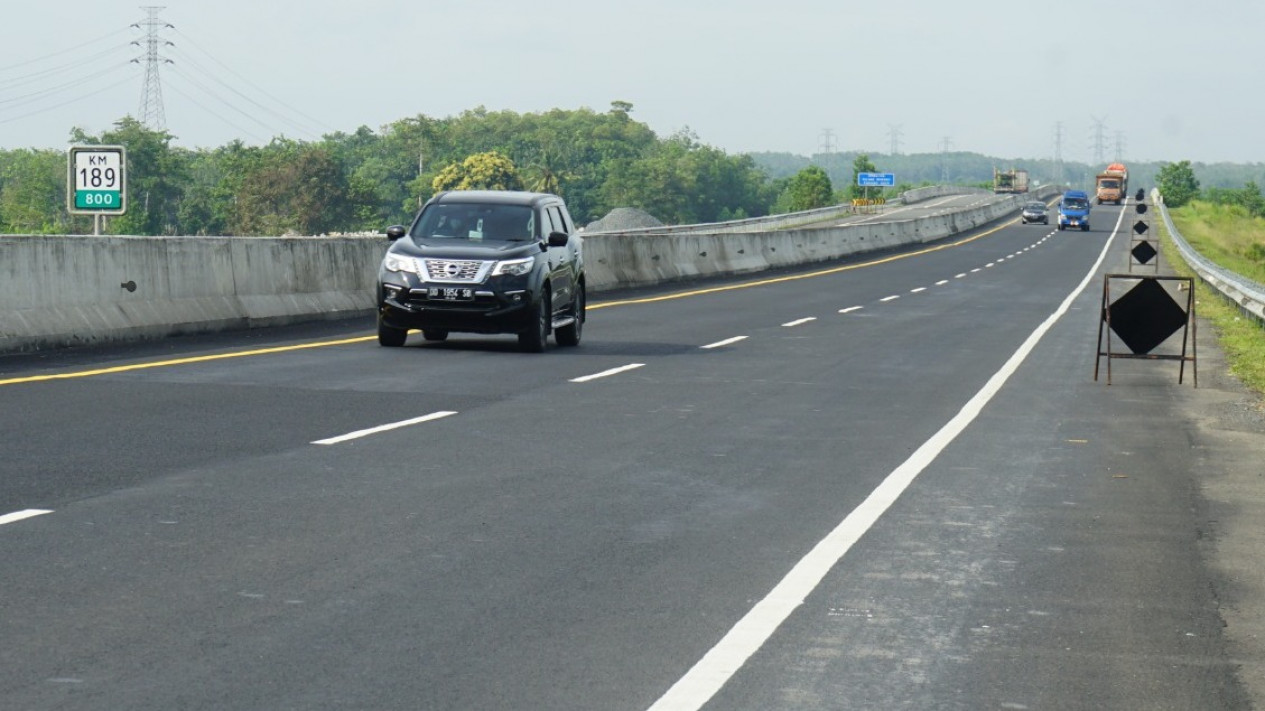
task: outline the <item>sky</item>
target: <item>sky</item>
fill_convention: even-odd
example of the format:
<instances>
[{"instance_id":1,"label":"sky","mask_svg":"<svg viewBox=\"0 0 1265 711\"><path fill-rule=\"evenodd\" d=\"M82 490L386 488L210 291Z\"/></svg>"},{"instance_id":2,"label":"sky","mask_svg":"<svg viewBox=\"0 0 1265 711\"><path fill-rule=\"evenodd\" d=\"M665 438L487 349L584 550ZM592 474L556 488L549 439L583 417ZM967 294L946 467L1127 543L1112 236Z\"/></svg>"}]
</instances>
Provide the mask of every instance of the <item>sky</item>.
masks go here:
<instances>
[{"instance_id":1,"label":"sky","mask_svg":"<svg viewBox=\"0 0 1265 711\"><path fill-rule=\"evenodd\" d=\"M1142 161L1265 163L1265 2L1232 0L1203 5L1186 0L1029 2L917 0L853 2L849 0L359 0L351 3L322 0L169 0L160 12L158 77L166 128L181 147L212 148L236 140L259 145L278 135L305 141L366 126L373 130L421 114L439 119L478 107L532 114L556 108L607 111L614 100L633 104L632 116L664 137L683 130L727 153L868 151L877 154L964 151L1011 159L1050 159L1094 163L1097 156ZM0 148L65 148L74 126L98 136L125 115L143 115L146 60L145 6L101 0L0 1L6 33L0 48Z\"/></svg>"}]
</instances>

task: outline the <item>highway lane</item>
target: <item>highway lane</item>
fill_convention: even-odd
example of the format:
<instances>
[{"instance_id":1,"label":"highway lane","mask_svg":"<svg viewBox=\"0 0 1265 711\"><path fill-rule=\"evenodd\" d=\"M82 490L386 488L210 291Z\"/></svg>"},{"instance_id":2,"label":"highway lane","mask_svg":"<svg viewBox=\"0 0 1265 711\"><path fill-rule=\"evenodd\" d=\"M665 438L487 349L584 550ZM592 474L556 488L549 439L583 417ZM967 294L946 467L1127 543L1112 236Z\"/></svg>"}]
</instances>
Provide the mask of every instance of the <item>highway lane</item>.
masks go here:
<instances>
[{"instance_id":1,"label":"highway lane","mask_svg":"<svg viewBox=\"0 0 1265 711\"><path fill-rule=\"evenodd\" d=\"M24 708L647 708L657 700L818 542L968 401L1085 277L1108 240L1101 216L1090 235L1008 225L954 246L763 279L749 288L643 292L596 304L582 348L526 357L507 339L467 337L393 350L340 333L349 343L59 380L2 384L5 511L40 507L54 512L0 527L4 564L0 696ZM1232 708L1237 688L1217 635L1214 611L1194 547L1177 533L1156 540L1155 530L1189 531L1191 495L1179 459L1153 441L1103 385L1089 383L1098 292L1080 296L990 405L840 563L714 700L713 708L1023 708ZM1165 481L1141 503L1121 495L1114 473L1127 442L1131 459L1155 447L1145 469ZM1167 376L1118 374L1151 419L1166 416ZM327 446L313 441L436 412L452 416ZM10 359L0 380L17 381L49 371ZM1152 623L1157 612L1191 622L1176 640ZM1105 514L1128 547L1089 536ZM191 339L183 356L227 352ZM584 383L574 379L629 365L638 367ZM153 360L107 351L108 364Z\"/></svg>"}]
</instances>

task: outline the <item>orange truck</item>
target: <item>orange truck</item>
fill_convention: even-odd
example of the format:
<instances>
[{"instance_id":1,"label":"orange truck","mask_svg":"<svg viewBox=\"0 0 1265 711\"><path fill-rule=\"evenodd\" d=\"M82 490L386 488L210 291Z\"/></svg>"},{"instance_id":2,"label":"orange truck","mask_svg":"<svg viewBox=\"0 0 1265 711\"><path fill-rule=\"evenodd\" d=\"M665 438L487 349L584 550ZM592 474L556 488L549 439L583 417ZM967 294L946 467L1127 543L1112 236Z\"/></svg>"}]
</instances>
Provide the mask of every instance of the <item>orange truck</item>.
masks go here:
<instances>
[{"instance_id":1,"label":"orange truck","mask_svg":"<svg viewBox=\"0 0 1265 711\"><path fill-rule=\"evenodd\" d=\"M1127 188L1128 172L1125 165L1121 163L1112 163L1102 172L1096 176L1096 198L1098 203L1113 202L1118 205L1127 198Z\"/></svg>"}]
</instances>

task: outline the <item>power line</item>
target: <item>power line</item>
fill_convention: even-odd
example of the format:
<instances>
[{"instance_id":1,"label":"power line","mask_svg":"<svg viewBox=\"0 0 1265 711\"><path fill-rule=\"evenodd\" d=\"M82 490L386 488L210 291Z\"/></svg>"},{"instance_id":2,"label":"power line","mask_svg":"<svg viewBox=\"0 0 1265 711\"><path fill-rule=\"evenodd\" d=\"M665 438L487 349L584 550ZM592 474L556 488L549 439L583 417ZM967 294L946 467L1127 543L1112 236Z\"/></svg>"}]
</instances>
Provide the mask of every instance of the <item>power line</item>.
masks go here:
<instances>
[{"instance_id":1,"label":"power line","mask_svg":"<svg viewBox=\"0 0 1265 711\"><path fill-rule=\"evenodd\" d=\"M180 53L183 65L195 70L202 76L208 78L255 107L270 115L300 132L308 135L314 138L319 137L319 131L313 129L309 126L297 121L274 109L256 100L229 83L221 79L184 53ZM203 88L207 93L223 103L230 104L225 99ZM190 78L187 74L181 75Z\"/></svg>"},{"instance_id":2,"label":"power line","mask_svg":"<svg viewBox=\"0 0 1265 711\"><path fill-rule=\"evenodd\" d=\"M229 66L215 57L195 41L188 35L176 28L175 32L184 40L212 61L241 81L283 108L308 121L309 125L313 125L329 131L337 130L327 124L310 116L282 101ZM188 55L184 53L185 59L189 59Z\"/></svg>"},{"instance_id":3,"label":"power line","mask_svg":"<svg viewBox=\"0 0 1265 711\"><path fill-rule=\"evenodd\" d=\"M95 64L97 60L105 58L112 54L120 54L126 51L128 44L114 46L78 60L56 66L31 72L8 79L0 80L0 88L13 89L24 85L36 83L50 78L54 75L70 72L80 75L84 66L90 64Z\"/></svg>"},{"instance_id":4,"label":"power line","mask_svg":"<svg viewBox=\"0 0 1265 711\"><path fill-rule=\"evenodd\" d=\"M86 94L80 95L66 101L31 112L26 114L0 119L0 124L8 123L40 114L78 102L95 96L122 85L127 82L131 81L132 77L129 76L117 82L105 86L95 91Z\"/></svg>"},{"instance_id":5,"label":"power line","mask_svg":"<svg viewBox=\"0 0 1265 711\"><path fill-rule=\"evenodd\" d=\"M265 139L254 133L225 118L211 109L207 107L182 90L176 84L169 84L168 88L180 95L208 114L220 120L240 132L260 142L264 142Z\"/></svg>"},{"instance_id":6,"label":"power line","mask_svg":"<svg viewBox=\"0 0 1265 711\"><path fill-rule=\"evenodd\" d=\"M27 60L14 64L0 67L0 73L37 63L53 57L72 52L78 51L87 46L104 40L127 31L127 28L121 28L88 41L80 43L73 47L61 50Z\"/></svg>"},{"instance_id":7,"label":"power line","mask_svg":"<svg viewBox=\"0 0 1265 711\"><path fill-rule=\"evenodd\" d=\"M91 74L85 74L69 82L24 94L7 98L0 98L0 105L11 104L15 107L36 102L53 94L91 82L96 79L127 66L127 62L106 67Z\"/></svg>"}]
</instances>

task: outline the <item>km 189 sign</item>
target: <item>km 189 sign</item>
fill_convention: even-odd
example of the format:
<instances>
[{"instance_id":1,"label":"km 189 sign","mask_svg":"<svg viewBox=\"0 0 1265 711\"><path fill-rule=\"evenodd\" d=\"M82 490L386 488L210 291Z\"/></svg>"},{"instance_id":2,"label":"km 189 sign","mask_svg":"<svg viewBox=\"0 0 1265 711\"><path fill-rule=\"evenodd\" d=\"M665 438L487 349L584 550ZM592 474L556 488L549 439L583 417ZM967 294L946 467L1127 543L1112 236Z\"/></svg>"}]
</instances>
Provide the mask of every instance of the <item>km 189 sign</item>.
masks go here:
<instances>
[{"instance_id":1,"label":"km 189 sign","mask_svg":"<svg viewBox=\"0 0 1265 711\"><path fill-rule=\"evenodd\" d=\"M123 146L74 146L69 149L68 209L71 214L123 215L126 209L125 150Z\"/></svg>"}]
</instances>

